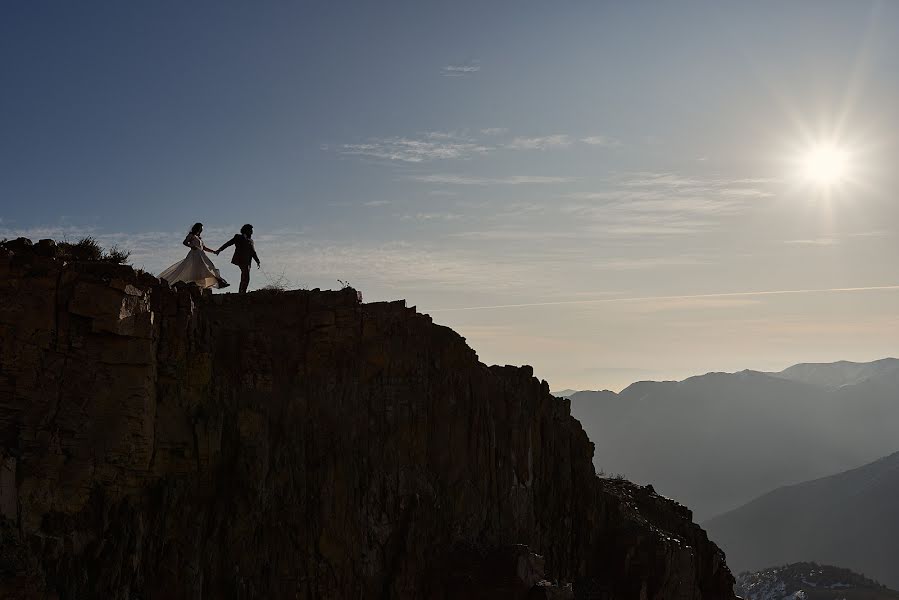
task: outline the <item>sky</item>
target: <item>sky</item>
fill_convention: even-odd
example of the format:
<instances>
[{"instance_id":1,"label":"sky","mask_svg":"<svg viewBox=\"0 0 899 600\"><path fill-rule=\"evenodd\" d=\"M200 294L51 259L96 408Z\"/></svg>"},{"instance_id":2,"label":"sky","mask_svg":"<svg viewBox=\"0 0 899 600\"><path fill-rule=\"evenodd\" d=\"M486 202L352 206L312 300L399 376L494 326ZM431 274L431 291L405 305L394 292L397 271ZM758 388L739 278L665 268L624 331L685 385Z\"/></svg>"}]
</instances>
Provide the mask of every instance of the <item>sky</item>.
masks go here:
<instances>
[{"instance_id":1,"label":"sky","mask_svg":"<svg viewBox=\"0 0 899 600\"><path fill-rule=\"evenodd\" d=\"M338 288L348 281L369 301L401 299L459 332L488 364L528 364L555 389L619 389L638 379L678 379L707 371L778 370L796 362L873 359L899 355L899 179L895 167L899 129L899 3L815 0L784 2L532 2L156 1L152 2L7 0L0 5L0 237L75 239L88 234L131 250L133 265L158 273L185 255L181 240L194 221L204 222L206 244L217 247L247 222L253 224L264 271L253 271L252 288L282 279L294 287ZM216 259L226 279L239 277L224 255ZM808 162L823 151L839 160Z\"/></svg>"}]
</instances>

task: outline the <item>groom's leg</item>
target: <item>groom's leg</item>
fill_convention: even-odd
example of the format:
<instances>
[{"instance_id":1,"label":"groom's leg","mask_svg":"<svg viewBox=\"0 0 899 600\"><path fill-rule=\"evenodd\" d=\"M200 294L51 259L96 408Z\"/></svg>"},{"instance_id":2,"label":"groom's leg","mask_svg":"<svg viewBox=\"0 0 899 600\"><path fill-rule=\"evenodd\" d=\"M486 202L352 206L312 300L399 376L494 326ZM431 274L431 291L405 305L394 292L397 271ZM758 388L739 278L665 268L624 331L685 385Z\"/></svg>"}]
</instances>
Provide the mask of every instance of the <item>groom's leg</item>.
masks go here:
<instances>
[{"instance_id":1,"label":"groom's leg","mask_svg":"<svg viewBox=\"0 0 899 600\"><path fill-rule=\"evenodd\" d=\"M240 267L241 273L241 278L240 282L239 291L241 294L246 293L250 278L250 269L249 265Z\"/></svg>"}]
</instances>

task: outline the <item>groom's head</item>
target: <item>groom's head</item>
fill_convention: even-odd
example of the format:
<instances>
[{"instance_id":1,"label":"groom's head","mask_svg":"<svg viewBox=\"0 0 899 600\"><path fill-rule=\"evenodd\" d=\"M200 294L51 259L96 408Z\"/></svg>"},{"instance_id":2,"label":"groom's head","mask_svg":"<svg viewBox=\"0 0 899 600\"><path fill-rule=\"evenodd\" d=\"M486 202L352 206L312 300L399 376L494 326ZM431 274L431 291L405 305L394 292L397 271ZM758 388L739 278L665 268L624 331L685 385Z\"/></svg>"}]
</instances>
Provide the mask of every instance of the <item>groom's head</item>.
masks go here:
<instances>
[{"instance_id":1,"label":"groom's head","mask_svg":"<svg viewBox=\"0 0 899 600\"><path fill-rule=\"evenodd\" d=\"M250 224L246 224L241 228L240 233L247 237L251 237L253 233L253 226Z\"/></svg>"}]
</instances>

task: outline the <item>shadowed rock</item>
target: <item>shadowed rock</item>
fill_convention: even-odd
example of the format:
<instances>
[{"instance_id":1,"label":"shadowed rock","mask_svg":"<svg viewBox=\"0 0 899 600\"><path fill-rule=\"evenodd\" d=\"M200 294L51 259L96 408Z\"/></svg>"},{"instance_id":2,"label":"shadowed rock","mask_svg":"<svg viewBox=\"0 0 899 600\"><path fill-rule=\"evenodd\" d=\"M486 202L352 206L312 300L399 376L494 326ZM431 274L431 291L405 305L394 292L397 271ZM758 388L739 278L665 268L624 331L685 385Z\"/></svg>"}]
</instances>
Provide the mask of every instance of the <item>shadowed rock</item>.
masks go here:
<instances>
[{"instance_id":1,"label":"shadowed rock","mask_svg":"<svg viewBox=\"0 0 899 600\"><path fill-rule=\"evenodd\" d=\"M554 398L528 367L487 367L456 333L399 302L360 304L355 290L203 295L193 286L170 287L129 267L98 263L66 263L22 243L0 251L0 458L4 474L0 481L0 593L25 598L443 598L582 597L593 588L613 599L731 599L733 580L720 551L692 521L690 511L638 485L596 477L591 461L593 448L565 400Z\"/></svg>"}]
</instances>

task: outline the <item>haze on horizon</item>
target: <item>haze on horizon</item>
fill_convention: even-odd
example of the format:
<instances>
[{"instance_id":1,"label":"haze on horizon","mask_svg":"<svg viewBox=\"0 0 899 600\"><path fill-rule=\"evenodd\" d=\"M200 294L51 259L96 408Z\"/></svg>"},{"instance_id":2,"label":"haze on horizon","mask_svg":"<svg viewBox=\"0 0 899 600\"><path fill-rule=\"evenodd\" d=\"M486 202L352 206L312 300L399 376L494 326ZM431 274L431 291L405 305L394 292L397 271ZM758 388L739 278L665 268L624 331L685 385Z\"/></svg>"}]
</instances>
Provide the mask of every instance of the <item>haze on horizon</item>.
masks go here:
<instances>
[{"instance_id":1,"label":"haze on horizon","mask_svg":"<svg viewBox=\"0 0 899 600\"><path fill-rule=\"evenodd\" d=\"M899 142L899 3L804 1L791 2L487 3L154 2L150 3L11 1L0 5L0 237L96 237L131 249L134 265L157 273L186 253L180 243L192 222L203 221L207 241L220 245L245 222L252 222L266 274L284 275L296 286L329 288L347 280L371 301L401 298L461 333L487 363L529 364L556 389L619 389L639 379L677 379L714 370L780 370L794 363L873 359L899 355L899 202L895 159ZM236 272L222 255L215 261L233 280ZM254 270L255 287L268 282Z\"/></svg>"}]
</instances>

